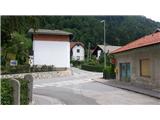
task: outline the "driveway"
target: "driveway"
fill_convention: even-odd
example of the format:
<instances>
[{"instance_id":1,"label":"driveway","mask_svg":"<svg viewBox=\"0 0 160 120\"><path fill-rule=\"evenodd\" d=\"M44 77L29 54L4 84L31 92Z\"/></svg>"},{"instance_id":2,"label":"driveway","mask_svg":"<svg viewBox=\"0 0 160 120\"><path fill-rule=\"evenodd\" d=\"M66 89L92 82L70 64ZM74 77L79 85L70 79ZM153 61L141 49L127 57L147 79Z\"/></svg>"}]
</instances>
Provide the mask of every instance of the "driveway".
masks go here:
<instances>
[{"instance_id":1,"label":"driveway","mask_svg":"<svg viewBox=\"0 0 160 120\"><path fill-rule=\"evenodd\" d=\"M150 105L156 104L160 104L160 100L156 98L152 97L125 90L113 87L96 82L95 79L98 78L102 77L102 73L92 72L81 70L77 68L72 68L73 74L73 75L66 77L62 77L50 79L46 79L34 80L34 88L33 93L34 91L33 100L33 104L42 105L48 105L50 104L54 105L58 104L69 105L98 105L96 104L105 105L123 105L148 104L152 104Z\"/></svg>"}]
</instances>

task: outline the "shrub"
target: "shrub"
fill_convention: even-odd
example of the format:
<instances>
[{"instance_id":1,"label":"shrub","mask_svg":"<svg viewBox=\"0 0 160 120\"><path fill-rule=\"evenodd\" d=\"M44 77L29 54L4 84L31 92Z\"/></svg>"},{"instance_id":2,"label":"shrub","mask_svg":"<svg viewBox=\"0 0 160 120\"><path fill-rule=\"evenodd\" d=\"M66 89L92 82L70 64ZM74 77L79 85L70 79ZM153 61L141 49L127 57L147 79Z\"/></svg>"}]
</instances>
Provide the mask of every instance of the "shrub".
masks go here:
<instances>
[{"instance_id":1,"label":"shrub","mask_svg":"<svg viewBox=\"0 0 160 120\"><path fill-rule=\"evenodd\" d=\"M114 66L112 65L108 66L106 66L106 67L103 71L103 78L108 79L115 79L115 77Z\"/></svg>"},{"instance_id":2,"label":"shrub","mask_svg":"<svg viewBox=\"0 0 160 120\"><path fill-rule=\"evenodd\" d=\"M39 66L37 65L33 65L30 69L31 72L41 72L54 71L55 69L54 70L55 67L53 65L49 66L45 65Z\"/></svg>"},{"instance_id":3,"label":"shrub","mask_svg":"<svg viewBox=\"0 0 160 120\"><path fill-rule=\"evenodd\" d=\"M8 66L4 67L6 66L1 67L2 69L0 70L2 70L1 74L15 74L22 73L37 72L44 72L51 71L55 70L53 65L49 66L45 65L40 66L36 65L33 65L31 68L29 64L27 64L25 65L12 66Z\"/></svg>"},{"instance_id":4,"label":"shrub","mask_svg":"<svg viewBox=\"0 0 160 120\"><path fill-rule=\"evenodd\" d=\"M101 72L103 71L103 65L93 65L83 64L81 67L81 69L88 70L88 71Z\"/></svg>"},{"instance_id":5,"label":"shrub","mask_svg":"<svg viewBox=\"0 0 160 120\"><path fill-rule=\"evenodd\" d=\"M54 66L52 65L50 66L48 66L48 71L54 71Z\"/></svg>"},{"instance_id":6,"label":"shrub","mask_svg":"<svg viewBox=\"0 0 160 120\"><path fill-rule=\"evenodd\" d=\"M25 65L11 66L3 67L2 72L2 74L11 74L24 73L28 73L30 70L30 65L27 64Z\"/></svg>"},{"instance_id":7,"label":"shrub","mask_svg":"<svg viewBox=\"0 0 160 120\"><path fill-rule=\"evenodd\" d=\"M98 64L98 61L93 59L90 59L87 64L90 65L94 65Z\"/></svg>"},{"instance_id":8,"label":"shrub","mask_svg":"<svg viewBox=\"0 0 160 120\"><path fill-rule=\"evenodd\" d=\"M16 71L19 73L26 73L30 72L30 65L28 64L24 65L20 65L16 66Z\"/></svg>"},{"instance_id":9,"label":"shrub","mask_svg":"<svg viewBox=\"0 0 160 120\"><path fill-rule=\"evenodd\" d=\"M41 68L42 73L43 72L48 71L48 67L45 65L44 64Z\"/></svg>"},{"instance_id":10,"label":"shrub","mask_svg":"<svg viewBox=\"0 0 160 120\"><path fill-rule=\"evenodd\" d=\"M77 67L83 64L85 62L83 61L77 61L73 60L72 62L71 60L71 64L75 67Z\"/></svg>"},{"instance_id":11,"label":"shrub","mask_svg":"<svg viewBox=\"0 0 160 120\"><path fill-rule=\"evenodd\" d=\"M2 79L1 82L1 104L4 105L9 105L13 104L14 99L13 98L13 88L10 81L7 79Z\"/></svg>"},{"instance_id":12,"label":"shrub","mask_svg":"<svg viewBox=\"0 0 160 120\"><path fill-rule=\"evenodd\" d=\"M14 101L13 94L13 85L12 87L11 83L9 79L2 79L1 82L1 104L4 105L12 105ZM29 104L28 88L28 81L23 79L16 79L19 80L20 84L20 104L25 105Z\"/></svg>"}]
</instances>

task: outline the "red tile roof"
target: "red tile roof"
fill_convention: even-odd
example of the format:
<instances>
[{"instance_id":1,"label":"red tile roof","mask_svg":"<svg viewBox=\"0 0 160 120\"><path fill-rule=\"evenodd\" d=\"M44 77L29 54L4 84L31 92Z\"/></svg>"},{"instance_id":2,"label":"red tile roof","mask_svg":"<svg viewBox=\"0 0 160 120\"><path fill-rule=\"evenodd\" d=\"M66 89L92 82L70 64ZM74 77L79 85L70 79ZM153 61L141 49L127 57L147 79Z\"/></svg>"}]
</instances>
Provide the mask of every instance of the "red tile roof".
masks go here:
<instances>
[{"instance_id":1,"label":"red tile roof","mask_svg":"<svg viewBox=\"0 0 160 120\"><path fill-rule=\"evenodd\" d=\"M70 42L70 46L71 50L75 45L82 45L80 46L84 47L84 44L81 42Z\"/></svg>"},{"instance_id":2,"label":"red tile roof","mask_svg":"<svg viewBox=\"0 0 160 120\"><path fill-rule=\"evenodd\" d=\"M115 50L112 52L113 54L126 51L129 50L142 47L151 45L160 43L160 32L156 32L156 33L151 34L138 39L132 42L131 42L124 46L120 48Z\"/></svg>"}]
</instances>

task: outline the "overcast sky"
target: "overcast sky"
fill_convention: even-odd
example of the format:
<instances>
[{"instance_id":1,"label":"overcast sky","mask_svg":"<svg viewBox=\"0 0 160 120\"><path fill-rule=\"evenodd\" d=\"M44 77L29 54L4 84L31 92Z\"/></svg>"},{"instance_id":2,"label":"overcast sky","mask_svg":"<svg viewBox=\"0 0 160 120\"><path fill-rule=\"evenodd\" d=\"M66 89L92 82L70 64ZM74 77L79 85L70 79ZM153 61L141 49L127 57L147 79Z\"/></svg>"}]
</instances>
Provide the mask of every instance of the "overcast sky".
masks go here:
<instances>
[{"instance_id":1,"label":"overcast sky","mask_svg":"<svg viewBox=\"0 0 160 120\"><path fill-rule=\"evenodd\" d=\"M153 16L150 15L146 16L146 17L158 22L160 22L160 16Z\"/></svg>"},{"instance_id":2,"label":"overcast sky","mask_svg":"<svg viewBox=\"0 0 160 120\"><path fill-rule=\"evenodd\" d=\"M47 0L39 1L37 6L37 0L26 0L22 3L21 0L2 0L0 6L0 14L3 15L143 15L147 17L147 18L151 18L152 20L160 22L160 0Z\"/></svg>"}]
</instances>

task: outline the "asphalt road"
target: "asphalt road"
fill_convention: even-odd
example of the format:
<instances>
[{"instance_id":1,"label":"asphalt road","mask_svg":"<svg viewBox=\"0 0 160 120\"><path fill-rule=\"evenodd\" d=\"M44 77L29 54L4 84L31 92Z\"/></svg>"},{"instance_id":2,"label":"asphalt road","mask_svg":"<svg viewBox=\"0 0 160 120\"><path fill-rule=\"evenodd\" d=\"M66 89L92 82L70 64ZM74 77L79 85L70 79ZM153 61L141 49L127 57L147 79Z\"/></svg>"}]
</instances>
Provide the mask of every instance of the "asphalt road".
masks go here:
<instances>
[{"instance_id":1,"label":"asphalt road","mask_svg":"<svg viewBox=\"0 0 160 120\"><path fill-rule=\"evenodd\" d=\"M82 70L76 68L72 68L73 72L73 75L66 77L61 77L57 78L49 79L34 80L34 88L33 93L34 91L33 100L33 104L38 105L60 105L58 104L67 105L95 105L99 104L106 105L113 105L111 104L120 105L129 105L142 104L147 105L145 104L153 105L160 104L160 100L155 98L144 95L129 91L113 87L99 83L93 80L94 79L102 77L102 73L90 72Z\"/></svg>"}]
</instances>

